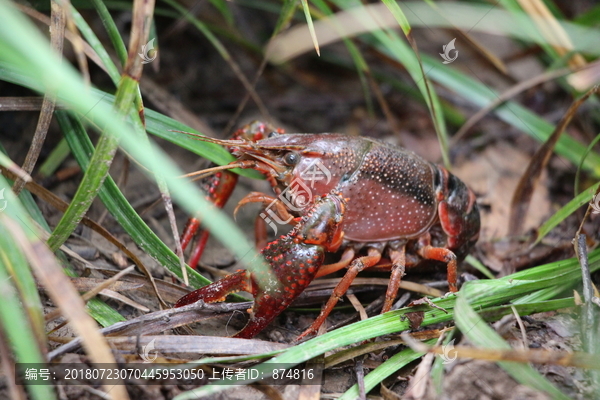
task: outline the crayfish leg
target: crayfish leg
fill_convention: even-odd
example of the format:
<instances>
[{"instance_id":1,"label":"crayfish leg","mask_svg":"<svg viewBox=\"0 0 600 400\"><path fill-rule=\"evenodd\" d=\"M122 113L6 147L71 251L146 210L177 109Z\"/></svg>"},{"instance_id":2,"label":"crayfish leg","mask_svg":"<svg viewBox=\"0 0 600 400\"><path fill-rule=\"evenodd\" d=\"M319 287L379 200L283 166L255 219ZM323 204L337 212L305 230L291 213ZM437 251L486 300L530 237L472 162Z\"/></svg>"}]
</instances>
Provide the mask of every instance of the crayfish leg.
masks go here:
<instances>
[{"instance_id":1,"label":"crayfish leg","mask_svg":"<svg viewBox=\"0 0 600 400\"><path fill-rule=\"evenodd\" d=\"M342 280L337 285L325 306L322 309L319 315L309 328L302 333L296 340L298 341L311 334L316 333L319 328L323 323L331 312L339 300L346 292L356 277L358 273L377 264L381 259L381 252L371 247L368 251L368 255L356 259L352 262Z\"/></svg>"},{"instance_id":2,"label":"crayfish leg","mask_svg":"<svg viewBox=\"0 0 600 400\"><path fill-rule=\"evenodd\" d=\"M398 250L391 250L389 253L392 263L391 277L389 281L385 299L381 314L388 312L391 308L399 290L401 280L405 273L406 266L405 247L403 246Z\"/></svg>"},{"instance_id":3,"label":"crayfish leg","mask_svg":"<svg viewBox=\"0 0 600 400\"><path fill-rule=\"evenodd\" d=\"M327 275L340 270L349 266L355 256L355 251L349 246L342 255L340 259L337 263L324 265L318 270L316 277L317 278Z\"/></svg>"},{"instance_id":4,"label":"crayfish leg","mask_svg":"<svg viewBox=\"0 0 600 400\"><path fill-rule=\"evenodd\" d=\"M201 258L207 243L210 234L207 230L202 230L194 247L188 263L191 268L196 269Z\"/></svg>"},{"instance_id":5,"label":"crayfish leg","mask_svg":"<svg viewBox=\"0 0 600 400\"><path fill-rule=\"evenodd\" d=\"M228 275L224 278L201 288L191 292L179 299L174 306L176 308L191 304L201 300L208 303L223 301L228 294L240 291L253 292L253 286L250 280L250 273L245 270L239 270L232 274Z\"/></svg>"},{"instance_id":6,"label":"crayfish leg","mask_svg":"<svg viewBox=\"0 0 600 400\"><path fill-rule=\"evenodd\" d=\"M223 207L231 195L237 183L237 175L228 171L222 171L212 176L204 179L201 186L206 194L205 199L209 201L219 208ZM182 250L185 251L198 231L202 232L193 250L188 264L191 268L196 269L199 261L204 251L209 235L208 231L202 230L200 228L201 221L196 218L189 218L184 229L181 240Z\"/></svg>"},{"instance_id":7,"label":"crayfish leg","mask_svg":"<svg viewBox=\"0 0 600 400\"><path fill-rule=\"evenodd\" d=\"M263 276L264 286L259 288L258 283L254 284L255 289L255 302L250 314L250 319L244 328L233 337L240 338L251 338L261 331L279 315L301 294L314 278L316 273L324 258L324 250L317 246L313 246L302 243L296 243L288 238L281 238L268 244L262 252L271 267L270 276Z\"/></svg>"},{"instance_id":8,"label":"crayfish leg","mask_svg":"<svg viewBox=\"0 0 600 400\"><path fill-rule=\"evenodd\" d=\"M440 248L429 245L425 245L418 250L418 254L425 259L435 260L447 263L447 279L450 292L454 293L458 291L457 284L457 257L453 252L445 248Z\"/></svg>"},{"instance_id":9,"label":"crayfish leg","mask_svg":"<svg viewBox=\"0 0 600 400\"><path fill-rule=\"evenodd\" d=\"M197 232L200 226L200 221L195 218L189 218L187 221L181 236L181 245L183 250L185 250L192 240L194 236Z\"/></svg>"}]
</instances>

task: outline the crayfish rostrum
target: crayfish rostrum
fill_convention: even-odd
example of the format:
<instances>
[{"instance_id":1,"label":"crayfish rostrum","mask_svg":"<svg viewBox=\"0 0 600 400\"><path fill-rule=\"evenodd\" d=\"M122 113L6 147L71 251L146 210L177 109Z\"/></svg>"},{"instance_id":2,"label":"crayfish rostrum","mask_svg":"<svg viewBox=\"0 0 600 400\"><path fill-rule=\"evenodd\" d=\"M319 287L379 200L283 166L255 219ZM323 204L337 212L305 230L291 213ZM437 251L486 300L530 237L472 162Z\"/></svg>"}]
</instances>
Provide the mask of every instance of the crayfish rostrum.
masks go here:
<instances>
[{"instance_id":1,"label":"crayfish rostrum","mask_svg":"<svg viewBox=\"0 0 600 400\"><path fill-rule=\"evenodd\" d=\"M262 330L300 294L313 279L347 267L347 272L314 322L299 338L315 333L360 271L375 266L386 256L391 262L391 274L382 313L389 311L397 294L401 279L406 269L416 266L423 260L437 260L447 264L447 278L450 292L457 292L457 262L463 259L479 237L480 216L473 192L461 181L442 167L434 165L408 150L366 137L354 137L341 134L286 134L274 130L263 139L218 140L204 137L199 139L227 146L237 159L228 166L215 168L252 168L263 173L272 186L276 196L253 192L246 196L238 206L253 202L263 203L271 218L262 217L271 224L275 221L297 224L292 231L265 246L261 252L271 267L273 286L259 287L251 272L242 270L188 294L177 302L176 307L202 300L209 302L222 300L228 293L240 290L250 292L256 298L249 322L235 337L250 338ZM325 252L333 252L343 250L340 260L334 264L323 265ZM266 124L254 123L245 130L266 129Z\"/></svg>"}]
</instances>

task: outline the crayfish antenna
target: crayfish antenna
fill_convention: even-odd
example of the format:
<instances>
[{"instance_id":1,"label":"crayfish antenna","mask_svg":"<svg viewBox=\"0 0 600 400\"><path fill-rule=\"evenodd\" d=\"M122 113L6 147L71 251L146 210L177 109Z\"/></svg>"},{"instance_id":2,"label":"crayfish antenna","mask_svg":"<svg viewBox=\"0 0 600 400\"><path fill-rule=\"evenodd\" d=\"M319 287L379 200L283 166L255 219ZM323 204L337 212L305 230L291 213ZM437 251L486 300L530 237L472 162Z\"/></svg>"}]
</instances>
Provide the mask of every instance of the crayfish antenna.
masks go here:
<instances>
[{"instance_id":1,"label":"crayfish antenna","mask_svg":"<svg viewBox=\"0 0 600 400\"><path fill-rule=\"evenodd\" d=\"M246 140L241 139L237 140L228 140L218 139L190 132L181 131L177 130L169 130L172 132L182 133L192 137L194 139L210 143L212 143L224 146L231 146L247 148L251 148L253 142Z\"/></svg>"},{"instance_id":2,"label":"crayfish antenna","mask_svg":"<svg viewBox=\"0 0 600 400\"><path fill-rule=\"evenodd\" d=\"M180 178L193 178L192 181L196 181L212 175L220 171L233 169L238 168L251 168L256 165L256 161L239 161L230 163L230 164L209 168L202 170L193 172L180 176Z\"/></svg>"}]
</instances>

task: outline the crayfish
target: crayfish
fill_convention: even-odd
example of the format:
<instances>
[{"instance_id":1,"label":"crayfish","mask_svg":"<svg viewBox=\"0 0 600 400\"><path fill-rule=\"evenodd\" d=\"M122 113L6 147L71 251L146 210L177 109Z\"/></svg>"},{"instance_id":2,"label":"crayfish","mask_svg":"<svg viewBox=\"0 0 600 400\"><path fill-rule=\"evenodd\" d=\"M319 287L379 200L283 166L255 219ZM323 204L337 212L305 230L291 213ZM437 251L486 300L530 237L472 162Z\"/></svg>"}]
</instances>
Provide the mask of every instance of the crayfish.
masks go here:
<instances>
[{"instance_id":1,"label":"crayfish","mask_svg":"<svg viewBox=\"0 0 600 400\"><path fill-rule=\"evenodd\" d=\"M256 122L240 130L234 140L221 140L204 137L198 139L228 147L237 160L212 170L223 172L231 168L251 168L263 173L274 190L276 197L254 192L247 195L237 206L255 202L265 204L261 217L275 229L274 221L297 224L290 233L268 244L261 252L271 268L271 284L261 287L252 272L241 270L184 296L176 303L178 307L201 300L208 302L220 301L228 294L240 290L250 292L255 299L249 322L235 337L251 338L263 329L278 315L285 310L313 279L347 268L346 273L314 322L298 339L316 332L340 298L344 295L359 272L378 265L385 255L391 262L391 276L386 293L382 314L391 309L406 269L417 266L424 260L435 260L447 263L447 278L450 292L457 292L457 263L464 258L479 236L480 218L475 196L467 186L444 168L433 164L405 149L370 138L329 133L319 134L287 134L274 130L267 134L268 125ZM343 250L340 260L333 264L323 265L325 253ZM219 181L213 179L210 191L218 191ZM258 139L252 138L253 133L260 133Z\"/></svg>"}]
</instances>

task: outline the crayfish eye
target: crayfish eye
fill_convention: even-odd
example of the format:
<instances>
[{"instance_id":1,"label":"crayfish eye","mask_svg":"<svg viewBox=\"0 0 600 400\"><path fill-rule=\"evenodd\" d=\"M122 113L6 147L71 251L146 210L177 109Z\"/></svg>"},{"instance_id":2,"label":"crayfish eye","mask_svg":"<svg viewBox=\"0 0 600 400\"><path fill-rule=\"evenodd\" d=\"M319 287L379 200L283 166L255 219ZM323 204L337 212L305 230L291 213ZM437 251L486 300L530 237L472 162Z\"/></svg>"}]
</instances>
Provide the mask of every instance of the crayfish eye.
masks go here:
<instances>
[{"instance_id":1,"label":"crayfish eye","mask_svg":"<svg viewBox=\"0 0 600 400\"><path fill-rule=\"evenodd\" d=\"M268 134L268 138L272 138L280 135L279 134L279 133L275 131L272 131L272 132Z\"/></svg>"},{"instance_id":2,"label":"crayfish eye","mask_svg":"<svg viewBox=\"0 0 600 400\"><path fill-rule=\"evenodd\" d=\"M296 165L300 160L300 156L298 153L294 152L288 152L284 157L283 161L284 161L286 165Z\"/></svg>"}]
</instances>

